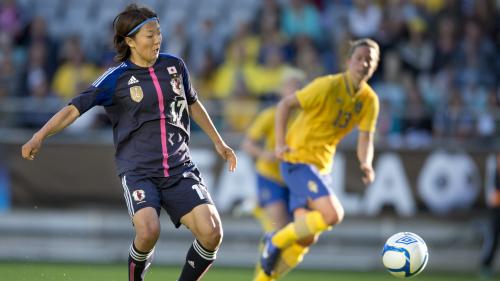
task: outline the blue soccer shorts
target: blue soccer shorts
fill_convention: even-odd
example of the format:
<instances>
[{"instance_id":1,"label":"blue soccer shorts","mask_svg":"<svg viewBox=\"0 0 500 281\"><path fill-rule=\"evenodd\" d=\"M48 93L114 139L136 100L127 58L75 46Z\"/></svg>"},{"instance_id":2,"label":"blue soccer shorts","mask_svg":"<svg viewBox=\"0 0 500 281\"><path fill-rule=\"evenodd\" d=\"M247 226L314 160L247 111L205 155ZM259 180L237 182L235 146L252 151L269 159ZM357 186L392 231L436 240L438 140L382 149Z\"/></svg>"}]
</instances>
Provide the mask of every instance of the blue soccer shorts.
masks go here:
<instances>
[{"instance_id":1,"label":"blue soccer shorts","mask_svg":"<svg viewBox=\"0 0 500 281\"><path fill-rule=\"evenodd\" d=\"M282 202L287 205L289 201L289 191L287 187L283 184L281 184L264 176L260 174L257 174L257 187L258 205L263 208L271 204L278 202Z\"/></svg>"},{"instance_id":2,"label":"blue soccer shorts","mask_svg":"<svg viewBox=\"0 0 500 281\"><path fill-rule=\"evenodd\" d=\"M127 172L121 175L121 179L129 215L133 218L136 212L145 207L154 207L159 217L162 206L169 216L172 222L177 228L181 225L180 221L183 216L187 214L195 207L202 204L214 204L197 168L193 168L181 174L167 177L152 177L137 175L131 172Z\"/></svg>"},{"instance_id":3,"label":"blue soccer shorts","mask_svg":"<svg viewBox=\"0 0 500 281\"><path fill-rule=\"evenodd\" d=\"M334 194L328 184L330 181L330 177L326 175L321 175L315 166L308 164L281 162L280 165L280 170L286 185L290 191L290 198L289 207L292 212L298 208L307 208L307 204L309 200L315 200L325 196L329 196Z\"/></svg>"}]
</instances>

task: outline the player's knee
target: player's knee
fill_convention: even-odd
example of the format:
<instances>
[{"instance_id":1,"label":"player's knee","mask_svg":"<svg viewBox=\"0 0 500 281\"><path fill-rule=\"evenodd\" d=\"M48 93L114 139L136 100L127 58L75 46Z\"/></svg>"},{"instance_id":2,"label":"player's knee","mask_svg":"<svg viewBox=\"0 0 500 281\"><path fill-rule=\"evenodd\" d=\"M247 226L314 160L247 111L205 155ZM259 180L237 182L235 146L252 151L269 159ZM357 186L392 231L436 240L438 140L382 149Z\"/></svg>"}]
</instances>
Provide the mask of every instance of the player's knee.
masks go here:
<instances>
[{"instance_id":1,"label":"player's knee","mask_svg":"<svg viewBox=\"0 0 500 281\"><path fill-rule=\"evenodd\" d=\"M322 215L324 220L326 224L331 225L336 225L342 222L342 221L344 217L344 210L340 205L339 207L333 208L326 212L322 212Z\"/></svg>"},{"instance_id":2,"label":"player's knee","mask_svg":"<svg viewBox=\"0 0 500 281\"><path fill-rule=\"evenodd\" d=\"M201 236L198 239L201 243L204 248L211 251L217 250L222 241L223 236L223 232L221 227L213 227L208 230L204 231Z\"/></svg>"},{"instance_id":3,"label":"player's knee","mask_svg":"<svg viewBox=\"0 0 500 281\"><path fill-rule=\"evenodd\" d=\"M305 248L308 247L309 247L317 242L319 236L317 235L312 235L297 241L297 245L298 244Z\"/></svg>"},{"instance_id":4,"label":"player's knee","mask_svg":"<svg viewBox=\"0 0 500 281\"><path fill-rule=\"evenodd\" d=\"M150 243L155 244L160 234L160 225L156 223L146 223L137 229L137 234L138 238L146 243Z\"/></svg>"}]
</instances>

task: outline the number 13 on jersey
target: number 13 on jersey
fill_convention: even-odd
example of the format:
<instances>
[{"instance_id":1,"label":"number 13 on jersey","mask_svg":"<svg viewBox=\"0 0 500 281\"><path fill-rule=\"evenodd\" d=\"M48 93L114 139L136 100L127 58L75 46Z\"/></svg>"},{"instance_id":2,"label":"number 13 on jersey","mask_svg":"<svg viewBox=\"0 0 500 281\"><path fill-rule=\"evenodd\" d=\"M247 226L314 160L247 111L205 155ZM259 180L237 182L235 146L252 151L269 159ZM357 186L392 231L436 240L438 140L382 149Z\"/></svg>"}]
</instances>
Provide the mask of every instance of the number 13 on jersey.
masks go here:
<instances>
[{"instance_id":1,"label":"number 13 on jersey","mask_svg":"<svg viewBox=\"0 0 500 281\"><path fill-rule=\"evenodd\" d=\"M352 113L350 112L346 112L342 110L339 110L339 111L336 118L335 117L334 126L341 128L343 128L347 127L352 116Z\"/></svg>"}]
</instances>

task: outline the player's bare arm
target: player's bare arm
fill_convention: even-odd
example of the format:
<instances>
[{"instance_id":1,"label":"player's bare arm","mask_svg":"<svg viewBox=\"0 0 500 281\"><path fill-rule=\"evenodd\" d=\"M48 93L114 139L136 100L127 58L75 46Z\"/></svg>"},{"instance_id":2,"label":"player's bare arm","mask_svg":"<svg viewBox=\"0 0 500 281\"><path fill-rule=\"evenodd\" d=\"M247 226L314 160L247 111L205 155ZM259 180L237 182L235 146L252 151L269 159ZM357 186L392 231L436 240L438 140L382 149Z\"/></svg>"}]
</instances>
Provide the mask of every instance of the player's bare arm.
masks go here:
<instances>
[{"instance_id":1,"label":"player's bare arm","mask_svg":"<svg viewBox=\"0 0 500 281\"><path fill-rule=\"evenodd\" d=\"M289 150L285 142L286 130L287 125L290 113L294 108L300 107L300 103L296 95L292 95L284 98L278 103L276 112L275 129L275 137L276 141L275 148L275 154L278 159L283 159L283 154Z\"/></svg>"},{"instance_id":2,"label":"player's bare arm","mask_svg":"<svg viewBox=\"0 0 500 281\"><path fill-rule=\"evenodd\" d=\"M258 142L254 140L247 136L243 141L241 147L243 150L253 157L265 159L271 161L275 161L276 159L274 152L275 151L269 151L265 149L265 148L258 144Z\"/></svg>"},{"instance_id":3,"label":"player's bare arm","mask_svg":"<svg viewBox=\"0 0 500 281\"><path fill-rule=\"evenodd\" d=\"M30 140L22 146L22 157L28 160L34 160L36 155L39 151L42 145L43 140L48 137L57 133L65 128L74 122L80 115L79 111L76 107L72 105L68 105L55 114L38 132L36 132Z\"/></svg>"},{"instance_id":4,"label":"player's bare arm","mask_svg":"<svg viewBox=\"0 0 500 281\"><path fill-rule=\"evenodd\" d=\"M234 152L224 141L216 129L212 121L205 108L199 100L189 106L190 113L193 119L202 129L209 137L215 145L216 150L221 156L224 160L228 161L229 167L229 171L233 172L236 168L237 162L237 158Z\"/></svg>"},{"instance_id":5,"label":"player's bare arm","mask_svg":"<svg viewBox=\"0 0 500 281\"><path fill-rule=\"evenodd\" d=\"M374 147L373 143L374 139L374 134L371 132L360 131L358 137L357 152L357 156L360 163L360 168L364 175L362 179L365 184L369 184L373 182L375 178L375 173L372 165L374 153Z\"/></svg>"}]
</instances>

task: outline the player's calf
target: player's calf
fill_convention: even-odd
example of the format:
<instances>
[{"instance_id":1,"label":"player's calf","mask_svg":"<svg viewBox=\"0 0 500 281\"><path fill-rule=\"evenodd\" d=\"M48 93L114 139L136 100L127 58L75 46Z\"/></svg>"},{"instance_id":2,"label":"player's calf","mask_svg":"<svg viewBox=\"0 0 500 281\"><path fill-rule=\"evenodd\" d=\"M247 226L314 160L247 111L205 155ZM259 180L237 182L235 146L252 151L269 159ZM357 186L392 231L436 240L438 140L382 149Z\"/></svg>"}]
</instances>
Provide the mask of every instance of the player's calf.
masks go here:
<instances>
[{"instance_id":1,"label":"player's calf","mask_svg":"<svg viewBox=\"0 0 500 281\"><path fill-rule=\"evenodd\" d=\"M195 239L188 252L186 256L186 260L180 277L179 277L178 281L195 281L200 279L209 268L216 259L217 250L209 250L202 246L200 242Z\"/></svg>"}]
</instances>

